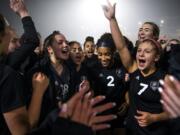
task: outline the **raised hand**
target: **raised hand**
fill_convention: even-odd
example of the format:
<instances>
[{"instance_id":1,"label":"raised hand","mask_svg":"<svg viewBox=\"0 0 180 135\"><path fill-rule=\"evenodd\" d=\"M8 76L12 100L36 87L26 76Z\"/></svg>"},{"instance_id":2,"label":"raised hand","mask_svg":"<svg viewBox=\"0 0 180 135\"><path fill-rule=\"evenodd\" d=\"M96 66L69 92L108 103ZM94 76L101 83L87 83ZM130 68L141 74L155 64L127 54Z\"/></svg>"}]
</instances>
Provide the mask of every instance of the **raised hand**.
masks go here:
<instances>
[{"instance_id":1,"label":"raised hand","mask_svg":"<svg viewBox=\"0 0 180 135\"><path fill-rule=\"evenodd\" d=\"M12 10L16 13L22 18L28 16L29 16L29 14L24 2L24 0L10 0L10 6Z\"/></svg>"},{"instance_id":2,"label":"raised hand","mask_svg":"<svg viewBox=\"0 0 180 135\"><path fill-rule=\"evenodd\" d=\"M180 117L180 82L173 77L174 76L168 76L170 77L166 77L166 78L163 82L162 80L160 81L162 86L163 86L163 90L162 88L159 88L159 90L161 94L161 98L162 98L161 102L164 108L164 110L168 113L171 118L175 118Z\"/></svg>"},{"instance_id":3,"label":"raised hand","mask_svg":"<svg viewBox=\"0 0 180 135\"><path fill-rule=\"evenodd\" d=\"M97 96L99 97L94 97L96 98L92 99L91 103L92 107L92 114L89 120L88 125L95 131L109 128L112 126L108 124L105 122L110 121L117 118L117 116L115 115L110 114L108 115L96 115L99 114L110 109L111 109L117 105L114 103L107 103L102 105L98 105L98 106L95 104L97 104L106 98L103 96ZM95 105L97 106L95 107L94 107Z\"/></svg>"},{"instance_id":4,"label":"raised hand","mask_svg":"<svg viewBox=\"0 0 180 135\"><path fill-rule=\"evenodd\" d=\"M109 20L113 19L114 17L115 19L115 8L116 4L113 4L113 7L111 4L109 1L110 0L107 0L107 4L109 5L104 5L102 6L104 13L105 17Z\"/></svg>"},{"instance_id":5,"label":"raised hand","mask_svg":"<svg viewBox=\"0 0 180 135\"><path fill-rule=\"evenodd\" d=\"M46 75L43 75L45 74L38 72L40 73L36 73L33 75L32 82L33 92L35 92L40 94L44 94L44 93L46 90L49 84L49 80Z\"/></svg>"},{"instance_id":6,"label":"raised hand","mask_svg":"<svg viewBox=\"0 0 180 135\"><path fill-rule=\"evenodd\" d=\"M69 101L61 106L61 111L59 114L60 117L68 118L73 121L83 124L90 127L94 130L99 130L111 127L104 122L109 121L116 118L116 116L112 115L103 115L105 116L98 115L97 117L97 114L110 109L114 107L116 105L113 103L109 103L102 105L101 105L94 107L97 104L105 99L105 97L103 96L98 96L94 98L92 98L92 93L90 92L87 93L88 90L89 92L89 82L87 81L83 81L80 86L80 88L79 92L74 95ZM86 93L88 94L85 94Z\"/></svg>"},{"instance_id":7,"label":"raised hand","mask_svg":"<svg viewBox=\"0 0 180 135\"><path fill-rule=\"evenodd\" d=\"M85 94L89 89L89 82L85 80L80 84L80 87L79 92L74 95L68 102L63 104L64 105L59 106L61 107L61 111L59 115L60 116L66 118L72 118L74 112L76 107L77 107L77 105L81 100L82 102L83 97Z\"/></svg>"}]
</instances>

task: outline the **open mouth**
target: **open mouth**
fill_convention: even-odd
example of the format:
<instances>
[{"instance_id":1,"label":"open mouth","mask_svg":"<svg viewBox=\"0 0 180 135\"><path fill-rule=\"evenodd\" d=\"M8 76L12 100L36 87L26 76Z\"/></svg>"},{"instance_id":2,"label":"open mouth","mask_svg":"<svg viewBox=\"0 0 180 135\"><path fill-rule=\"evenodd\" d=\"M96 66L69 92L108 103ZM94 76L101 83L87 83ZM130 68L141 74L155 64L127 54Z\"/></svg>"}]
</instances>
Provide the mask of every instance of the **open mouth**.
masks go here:
<instances>
[{"instance_id":1,"label":"open mouth","mask_svg":"<svg viewBox=\"0 0 180 135\"><path fill-rule=\"evenodd\" d=\"M88 51L87 53L92 55L94 53L92 51Z\"/></svg>"},{"instance_id":2,"label":"open mouth","mask_svg":"<svg viewBox=\"0 0 180 135\"><path fill-rule=\"evenodd\" d=\"M68 48L63 48L62 51L63 54L65 54L69 52Z\"/></svg>"},{"instance_id":3,"label":"open mouth","mask_svg":"<svg viewBox=\"0 0 180 135\"><path fill-rule=\"evenodd\" d=\"M146 61L143 59L139 59L140 64L141 63L145 63Z\"/></svg>"},{"instance_id":4,"label":"open mouth","mask_svg":"<svg viewBox=\"0 0 180 135\"><path fill-rule=\"evenodd\" d=\"M76 60L80 61L81 60L81 56L76 56L76 58L75 56Z\"/></svg>"},{"instance_id":5,"label":"open mouth","mask_svg":"<svg viewBox=\"0 0 180 135\"><path fill-rule=\"evenodd\" d=\"M137 60L139 61L139 64L141 67L145 65L146 61L147 60L141 59Z\"/></svg>"}]
</instances>

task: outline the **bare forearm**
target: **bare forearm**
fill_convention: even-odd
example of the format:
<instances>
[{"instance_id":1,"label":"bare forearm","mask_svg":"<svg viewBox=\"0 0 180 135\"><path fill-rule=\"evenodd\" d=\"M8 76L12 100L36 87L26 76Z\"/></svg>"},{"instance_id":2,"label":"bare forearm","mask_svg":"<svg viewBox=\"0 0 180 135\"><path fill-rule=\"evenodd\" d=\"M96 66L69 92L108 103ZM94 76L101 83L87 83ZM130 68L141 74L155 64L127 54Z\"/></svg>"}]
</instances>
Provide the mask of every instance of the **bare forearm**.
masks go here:
<instances>
[{"instance_id":1,"label":"bare forearm","mask_svg":"<svg viewBox=\"0 0 180 135\"><path fill-rule=\"evenodd\" d=\"M169 119L168 114L165 112L163 112L159 114L153 114L153 121L156 122L157 122Z\"/></svg>"},{"instance_id":2,"label":"bare forearm","mask_svg":"<svg viewBox=\"0 0 180 135\"><path fill-rule=\"evenodd\" d=\"M29 121L31 128L37 127L36 126L37 124L39 119L41 108L42 101L43 95L43 94L35 92L36 93L33 93L31 100L30 107L29 105L28 112Z\"/></svg>"},{"instance_id":3,"label":"bare forearm","mask_svg":"<svg viewBox=\"0 0 180 135\"><path fill-rule=\"evenodd\" d=\"M124 39L120 30L117 22L115 18L112 18L110 21L110 25L112 36L114 40L115 44L121 58L121 60L124 66L129 72L133 72L134 70L134 62L128 49L126 44L125 43Z\"/></svg>"},{"instance_id":4,"label":"bare forearm","mask_svg":"<svg viewBox=\"0 0 180 135\"><path fill-rule=\"evenodd\" d=\"M14 135L25 135L30 131L30 127L29 122L25 119L22 118L22 119L15 120L17 121L13 124L11 125L14 127L12 131L11 129L11 134ZM21 124L16 124L16 122L19 123Z\"/></svg>"},{"instance_id":5,"label":"bare forearm","mask_svg":"<svg viewBox=\"0 0 180 135\"><path fill-rule=\"evenodd\" d=\"M116 18L112 18L110 21L110 27L113 38L117 49L120 51L125 47L126 47L125 44L123 37L118 25Z\"/></svg>"},{"instance_id":6,"label":"bare forearm","mask_svg":"<svg viewBox=\"0 0 180 135\"><path fill-rule=\"evenodd\" d=\"M27 110L26 112L26 107L24 106L19 108L18 108L11 111L3 114L8 127L12 135L24 135L30 131L30 125L28 119Z\"/></svg>"}]
</instances>

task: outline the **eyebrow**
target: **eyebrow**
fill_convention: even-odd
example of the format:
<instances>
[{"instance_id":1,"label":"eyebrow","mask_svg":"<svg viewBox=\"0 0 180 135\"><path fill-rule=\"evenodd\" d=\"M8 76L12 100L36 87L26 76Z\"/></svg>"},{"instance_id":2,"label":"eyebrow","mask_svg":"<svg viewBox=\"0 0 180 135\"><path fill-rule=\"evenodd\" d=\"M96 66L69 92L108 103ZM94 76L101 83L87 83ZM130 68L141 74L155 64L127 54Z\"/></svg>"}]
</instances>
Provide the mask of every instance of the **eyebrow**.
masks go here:
<instances>
[{"instance_id":1,"label":"eyebrow","mask_svg":"<svg viewBox=\"0 0 180 135\"><path fill-rule=\"evenodd\" d=\"M150 30L148 29L152 30L149 28L144 28L145 30L147 29Z\"/></svg>"},{"instance_id":2,"label":"eyebrow","mask_svg":"<svg viewBox=\"0 0 180 135\"><path fill-rule=\"evenodd\" d=\"M155 49L153 48L145 48L144 50L146 50L151 51ZM143 50L142 48L138 48L137 50Z\"/></svg>"},{"instance_id":3,"label":"eyebrow","mask_svg":"<svg viewBox=\"0 0 180 135\"><path fill-rule=\"evenodd\" d=\"M58 42L63 42L65 40L61 39L59 40L56 41Z\"/></svg>"}]
</instances>

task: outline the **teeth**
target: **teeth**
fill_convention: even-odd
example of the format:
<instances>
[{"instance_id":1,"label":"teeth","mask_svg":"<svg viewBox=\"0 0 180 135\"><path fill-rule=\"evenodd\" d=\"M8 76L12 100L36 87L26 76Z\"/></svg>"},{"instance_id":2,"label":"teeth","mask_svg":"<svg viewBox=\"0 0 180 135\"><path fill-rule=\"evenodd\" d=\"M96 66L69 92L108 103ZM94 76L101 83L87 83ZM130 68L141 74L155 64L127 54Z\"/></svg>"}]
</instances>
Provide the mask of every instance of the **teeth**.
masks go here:
<instances>
[{"instance_id":1,"label":"teeth","mask_svg":"<svg viewBox=\"0 0 180 135\"><path fill-rule=\"evenodd\" d=\"M66 48L61 49L64 51L68 51L68 49Z\"/></svg>"}]
</instances>

